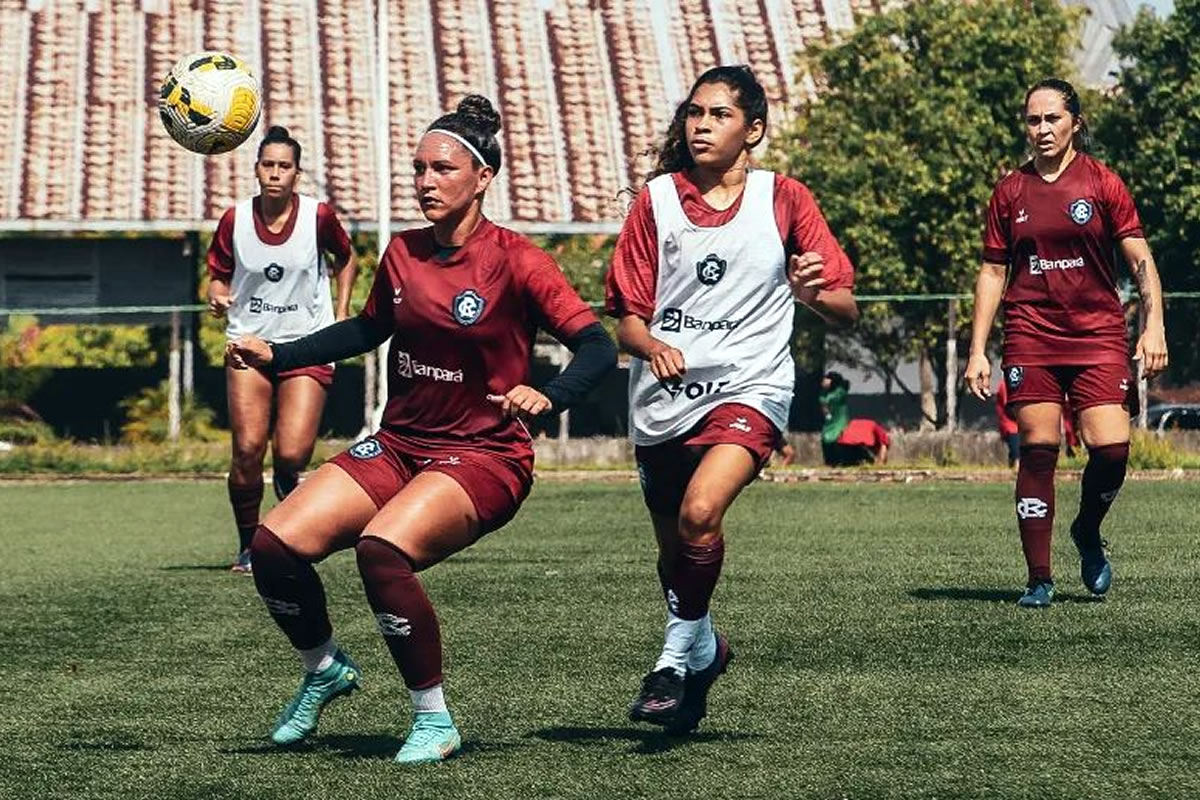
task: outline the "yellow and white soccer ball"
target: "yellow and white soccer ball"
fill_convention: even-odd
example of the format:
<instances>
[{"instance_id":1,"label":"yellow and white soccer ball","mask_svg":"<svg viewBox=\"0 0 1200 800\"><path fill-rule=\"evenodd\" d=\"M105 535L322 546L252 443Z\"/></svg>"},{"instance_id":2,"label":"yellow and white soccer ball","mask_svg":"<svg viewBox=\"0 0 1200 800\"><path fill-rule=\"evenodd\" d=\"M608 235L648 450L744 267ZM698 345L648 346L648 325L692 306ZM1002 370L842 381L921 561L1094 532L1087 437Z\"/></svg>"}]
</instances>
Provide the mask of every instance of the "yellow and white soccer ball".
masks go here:
<instances>
[{"instance_id":1,"label":"yellow and white soccer ball","mask_svg":"<svg viewBox=\"0 0 1200 800\"><path fill-rule=\"evenodd\" d=\"M209 51L187 55L174 65L164 80L160 91L159 112L164 125L173 139L188 150L203 154L215 154L230 151L246 140L258 123L261 111L261 96L258 81L244 62L226 53Z\"/></svg>"}]
</instances>

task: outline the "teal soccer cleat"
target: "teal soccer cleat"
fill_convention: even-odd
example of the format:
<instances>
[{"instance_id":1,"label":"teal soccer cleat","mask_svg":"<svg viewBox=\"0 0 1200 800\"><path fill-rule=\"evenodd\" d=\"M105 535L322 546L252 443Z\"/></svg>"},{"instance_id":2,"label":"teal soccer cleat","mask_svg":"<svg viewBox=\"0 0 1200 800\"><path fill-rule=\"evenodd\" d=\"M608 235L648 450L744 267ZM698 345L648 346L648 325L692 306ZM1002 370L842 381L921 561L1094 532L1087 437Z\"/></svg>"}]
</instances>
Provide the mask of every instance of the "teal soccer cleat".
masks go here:
<instances>
[{"instance_id":1,"label":"teal soccer cleat","mask_svg":"<svg viewBox=\"0 0 1200 800\"><path fill-rule=\"evenodd\" d=\"M1018 606L1026 608L1046 608L1050 606L1054 595L1054 583L1050 580L1030 582L1017 602Z\"/></svg>"},{"instance_id":2,"label":"teal soccer cleat","mask_svg":"<svg viewBox=\"0 0 1200 800\"><path fill-rule=\"evenodd\" d=\"M439 762L451 757L461 749L461 737L448 712L419 712L415 714L413 723L405 742L394 758L395 763L409 764Z\"/></svg>"},{"instance_id":3,"label":"teal soccer cleat","mask_svg":"<svg viewBox=\"0 0 1200 800\"><path fill-rule=\"evenodd\" d=\"M1102 596L1109 590L1112 580L1112 569L1106 553L1107 542L1099 536L1098 531L1090 535L1084 533L1076 521L1071 524L1071 537L1081 557L1081 578L1086 588L1094 595Z\"/></svg>"},{"instance_id":4,"label":"teal soccer cleat","mask_svg":"<svg viewBox=\"0 0 1200 800\"><path fill-rule=\"evenodd\" d=\"M307 673L295 697L278 717L271 738L274 743L280 745L291 745L302 741L316 730L320 714L324 707L334 699L351 693L360 688L361 670L340 648L334 656L334 664L318 673Z\"/></svg>"}]
</instances>

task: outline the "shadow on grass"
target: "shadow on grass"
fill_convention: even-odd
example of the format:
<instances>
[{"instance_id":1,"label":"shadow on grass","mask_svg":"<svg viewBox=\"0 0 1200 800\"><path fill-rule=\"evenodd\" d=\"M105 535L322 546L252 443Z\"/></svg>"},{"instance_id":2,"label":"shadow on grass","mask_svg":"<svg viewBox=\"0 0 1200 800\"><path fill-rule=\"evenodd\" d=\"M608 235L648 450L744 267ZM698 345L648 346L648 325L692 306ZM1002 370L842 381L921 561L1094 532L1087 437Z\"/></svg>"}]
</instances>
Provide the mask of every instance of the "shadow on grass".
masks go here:
<instances>
[{"instance_id":1,"label":"shadow on grass","mask_svg":"<svg viewBox=\"0 0 1200 800\"><path fill-rule=\"evenodd\" d=\"M177 565L171 565L160 567L161 571L220 571L229 572L232 561L227 563L215 564Z\"/></svg>"},{"instance_id":2,"label":"shadow on grass","mask_svg":"<svg viewBox=\"0 0 1200 800\"><path fill-rule=\"evenodd\" d=\"M312 740L288 747L261 742L243 746L222 748L218 751L224 754L251 755L307 754L318 755L330 755L347 759L380 759L389 760L394 757L403 744L403 739L392 735L372 734L343 734L339 735L318 735ZM485 741L468 739L463 742L459 755L495 752L527 747L526 743Z\"/></svg>"},{"instance_id":3,"label":"shadow on grass","mask_svg":"<svg viewBox=\"0 0 1200 800\"><path fill-rule=\"evenodd\" d=\"M922 600L947 600L1009 603L1015 604L1022 594L1021 590L974 587L929 587L915 589L908 592L909 596ZM1104 598L1086 594L1079 594L1055 591L1054 602L1063 602L1088 604L1104 602Z\"/></svg>"},{"instance_id":4,"label":"shadow on grass","mask_svg":"<svg viewBox=\"0 0 1200 800\"><path fill-rule=\"evenodd\" d=\"M639 754L654 754L666 752L696 742L728 742L762 738L762 734L703 730L685 735L670 735L661 730L626 727L603 727L557 726L531 732L528 736L552 742L562 742L587 746L609 743L615 740L622 740L634 743L631 752Z\"/></svg>"}]
</instances>

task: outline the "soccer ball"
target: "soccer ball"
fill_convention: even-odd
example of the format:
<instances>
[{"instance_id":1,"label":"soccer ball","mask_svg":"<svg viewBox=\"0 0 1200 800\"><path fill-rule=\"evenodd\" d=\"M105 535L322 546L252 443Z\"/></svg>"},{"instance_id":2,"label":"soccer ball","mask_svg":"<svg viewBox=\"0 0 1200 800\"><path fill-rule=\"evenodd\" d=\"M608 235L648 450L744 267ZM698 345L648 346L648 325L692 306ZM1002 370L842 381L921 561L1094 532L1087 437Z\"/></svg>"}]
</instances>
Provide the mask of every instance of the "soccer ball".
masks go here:
<instances>
[{"instance_id":1,"label":"soccer ball","mask_svg":"<svg viewBox=\"0 0 1200 800\"><path fill-rule=\"evenodd\" d=\"M261 97L258 81L244 62L228 54L219 52L203 52L185 56L174 65L164 80L160 91L159 110L164 126L173 139L188 150L203 154L215 154L229 151L241 144L253 131L259 120L261 109Z\"/></svg>"}]
</instances>

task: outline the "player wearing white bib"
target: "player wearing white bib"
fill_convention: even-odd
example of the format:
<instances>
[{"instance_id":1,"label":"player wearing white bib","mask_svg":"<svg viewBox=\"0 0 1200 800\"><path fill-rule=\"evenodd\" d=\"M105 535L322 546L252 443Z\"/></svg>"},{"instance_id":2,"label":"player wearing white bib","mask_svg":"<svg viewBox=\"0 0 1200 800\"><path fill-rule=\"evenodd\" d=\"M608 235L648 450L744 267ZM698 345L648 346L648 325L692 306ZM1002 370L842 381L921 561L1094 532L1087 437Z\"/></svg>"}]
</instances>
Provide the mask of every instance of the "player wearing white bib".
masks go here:
<instances>
[{"instance_id":1,"label":"player wearing white bib","mask_svg":"<svg viewBox=\"0 0 1200 800\"><path fill-rule=\"evenodd\" d=\"M637 198L623 227L606 281L608 313L619 318L618 341L634 358L630 368L631 429L643 491L659 545L658 572L668 609L665 644L630 711L631 718L663 725L673 732L691 732L705 715L708 690L732 656L726 639L714 632L708 607L724 558L723 516L736 496L766 462L787 423L796 369L789 348L795 302L803 303L832 323L849 323L857 318L852 269L806 187L790 178L750 167L750 151L766 134L767 105L764 90L747 67L713 67L698 79L669 126L653 177Z\"/></svg>"},{"instance_id":2,"label":"player wearing white bib","mask_svg":"<svg viewBox=\"0 0 1200 800\"><path fill-rule=\"evenodd\" d=\"M284 127L272 126L260 145L255 169L261 193L224 212L206 258L210 277L208 300L213 315L227 317L227 339L251 335L276 343L291 342L349 316L349 303L357 270L349 237L328 205L293 191L300 168L301 148ZM311 456L333 369L330 364L271 375L260 371L225 368L233 454L227 486L241 545L232 571L250 573L249 545L258 524L263 491L262 470L270 429L272 398L276 399L276 421L272 443L274 490L280 499L293 489ZM336 313L330 289L330 274L338 284Z\"/></svg>"}]
</instances>

